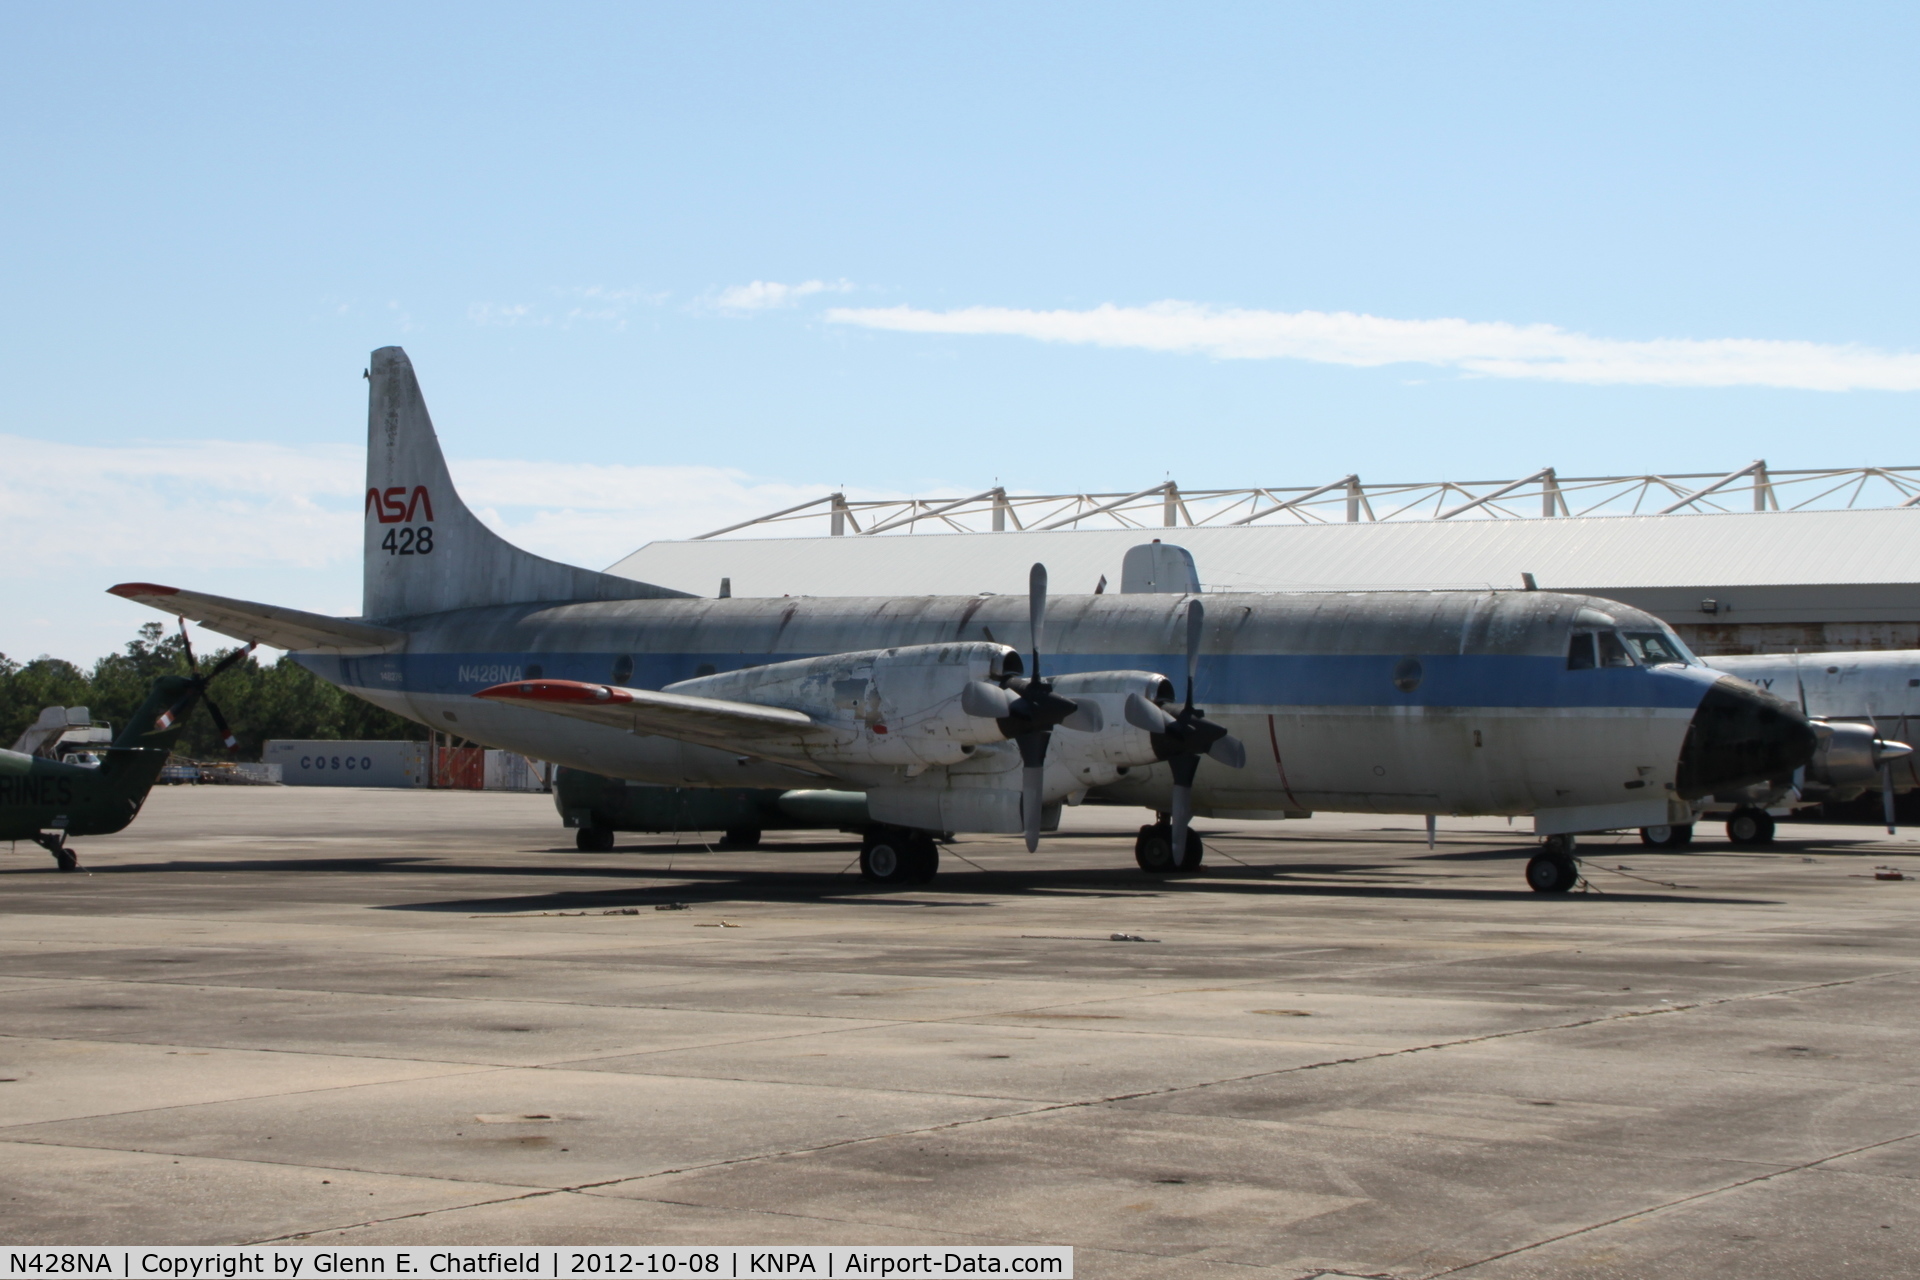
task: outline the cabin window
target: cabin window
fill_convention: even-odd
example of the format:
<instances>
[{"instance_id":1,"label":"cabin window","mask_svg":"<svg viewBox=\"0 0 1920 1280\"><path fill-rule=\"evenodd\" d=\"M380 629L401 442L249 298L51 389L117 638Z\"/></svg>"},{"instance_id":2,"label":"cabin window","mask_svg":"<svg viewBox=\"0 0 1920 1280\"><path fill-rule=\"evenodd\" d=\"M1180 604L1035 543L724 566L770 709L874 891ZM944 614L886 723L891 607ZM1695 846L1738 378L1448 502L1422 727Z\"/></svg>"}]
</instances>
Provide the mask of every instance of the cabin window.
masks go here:
<instances>
[{"instance_id":1,"label":"cabin window","mask_svg":"<svg viewBox=\"0 0 1920 1280\"><path fill-rule=\"evenodd\" d=\"M1597 640L1601 667L1613 668L1631 668L1634 663L1618 633L1611 631L1597 632Z\"/></svg>"},{"instance_id":2,"label":"cabin window","mask_svg":"<svg viewBox=\"0 0 1920 1280\"><path fill-rule=\"evenodd\" d=\"M1658 632L1625 632L1624 638L1633 655L1641 664L1649 667L1668 664L1686 665L1686 659L1677 649L1677 645L1667 636Z\"/></svg>"},{"instance_id":3,"label":"cabin window","mask_svg":"<svg viewBox=\"0 0 1920 1280\"><path fill-rule=\"evenodd\" d=\"M634 661L631 655L619 655L613 664L611 670L611 679L614 684L624 686L632 677L634 669Z\"/></svg>"},{"instance_id":4,"label":"cabin window","mask_svg":"<svg viewBox=\"0 0 1920 1280\"><path fill-rule=\"evenodd\" d=\"M1592 633L1575 633L1571 638L1567 662L1567 670L1583 670L1596 667L1594 640Z\"/></svg>"}]
</instances>

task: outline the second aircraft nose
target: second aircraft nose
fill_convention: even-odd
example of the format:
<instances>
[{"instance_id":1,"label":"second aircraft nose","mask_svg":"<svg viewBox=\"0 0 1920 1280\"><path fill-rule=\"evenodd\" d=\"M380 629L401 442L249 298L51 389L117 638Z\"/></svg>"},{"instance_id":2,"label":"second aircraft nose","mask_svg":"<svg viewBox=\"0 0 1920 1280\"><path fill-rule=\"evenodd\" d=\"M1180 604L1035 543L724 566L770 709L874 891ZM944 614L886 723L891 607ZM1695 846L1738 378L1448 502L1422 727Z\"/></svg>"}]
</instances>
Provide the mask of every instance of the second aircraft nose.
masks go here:
<instances>
[{"instance_id":1,"label":"second aircraft nose","mask_svg":"<svg viewBox=\"0 0 1920 1280\"><path fill-rule=\"evenodd\" d=\"M1799 707L1737 678L1725 675L1710 687L1695 712L1680 754L1676 790L1682 798L1692 799L1790 775L1812 758L1818 742L1811 726Z\"/></svg>"}]
</instances>

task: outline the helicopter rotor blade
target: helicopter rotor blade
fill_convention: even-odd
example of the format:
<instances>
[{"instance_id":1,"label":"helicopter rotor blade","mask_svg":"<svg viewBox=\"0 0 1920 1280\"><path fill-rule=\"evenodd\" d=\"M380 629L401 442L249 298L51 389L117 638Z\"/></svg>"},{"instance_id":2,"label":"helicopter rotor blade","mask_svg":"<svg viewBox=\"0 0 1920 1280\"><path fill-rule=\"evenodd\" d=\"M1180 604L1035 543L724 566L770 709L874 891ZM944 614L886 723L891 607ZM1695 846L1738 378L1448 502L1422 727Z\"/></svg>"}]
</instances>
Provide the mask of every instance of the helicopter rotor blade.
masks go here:
<instances>
[{"instance_id":1,"label":"helicopter rotor blade","mask_svg":"<svg viewBox=\"0 0 1920 1280\"><path fill-rule=\"evenodd\" d=\"M250 643L242 648L234 650L228 654L204 676L203 683L210 682L217 676L246 658L257 648L257 644Z\"/></svg>"},{"instance_id":2,"label":"helicopter rotor blade","mask_svg":"<svg viewBox=\"0 0 1920 1280\"><path fill-rule=\"evenodd\" d=\"M187 658L190 670L195 676L199 674L195 655L184 616L177 617L184 650Z\"/></svg>"},{"instance_id":3,"label":"helicopter rotor blade","mask_svg":"<svg viewBox=\"0 0 1920 1280\"><path fill-rule=\"evenodd\" d=\"M205 697L205 704L225 747L231 751L238 747L238 741L216 703L209 697Z\"/></svg>"}]
</instances>

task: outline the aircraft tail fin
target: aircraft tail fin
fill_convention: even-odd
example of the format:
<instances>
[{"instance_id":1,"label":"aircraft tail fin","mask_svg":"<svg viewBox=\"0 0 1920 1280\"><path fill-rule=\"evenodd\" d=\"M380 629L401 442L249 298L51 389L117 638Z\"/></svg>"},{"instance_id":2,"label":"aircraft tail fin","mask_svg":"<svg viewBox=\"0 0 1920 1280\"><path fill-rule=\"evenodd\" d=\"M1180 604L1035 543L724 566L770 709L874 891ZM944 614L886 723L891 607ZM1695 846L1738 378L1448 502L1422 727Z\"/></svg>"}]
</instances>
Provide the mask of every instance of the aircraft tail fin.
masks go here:
<instances>
[{"instance_id":1,"label":"aircraft tail fin","mask_svg":"<svg viewBox=\"0 0 1920 1280\"><path fill-rule=\"evenodd\" d=\"M410 360L401 347L386 347L373 352L368 374L370 380L364 553L363 618L396 618L473 607L521 603L684 597L686 593L572 566L527 553L494 534L466 506L454 488Z\"/></svg>"}]
</instances>

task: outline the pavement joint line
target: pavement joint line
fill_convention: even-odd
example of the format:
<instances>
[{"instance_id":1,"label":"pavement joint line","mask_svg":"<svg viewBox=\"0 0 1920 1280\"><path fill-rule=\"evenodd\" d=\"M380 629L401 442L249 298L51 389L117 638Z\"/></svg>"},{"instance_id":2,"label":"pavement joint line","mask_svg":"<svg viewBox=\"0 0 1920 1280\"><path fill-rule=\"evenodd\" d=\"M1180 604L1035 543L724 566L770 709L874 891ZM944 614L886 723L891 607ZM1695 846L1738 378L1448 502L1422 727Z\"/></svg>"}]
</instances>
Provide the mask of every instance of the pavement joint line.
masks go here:
<instances>
[{"instance_id":1,"label":"pavement joint line","mask_svg":"<svg viewBox=\"0 0 1920 1280\"><path fill-rule=\"evenodd\" d=\"M520 1184L489 1179L471 1179L424 1173L395 1172L377 1169L289 1160L269 1160L237 1156L179 1152L126 1146L95 1146L69 1141L44 1141L25 1138L0 1137L0 1145L14 1145L93 1153L104 1152L141 1155L245 1166L266 1166L278 1169L299 1169L452 1185L487 1184L512 1187ZM529 1192L546 1192L554 1189L526 1183Z\"/></svg>"},{"instance_id":2,"label":"pavement joint line","mask_svg":"<svg viewBox=\"0 0 1920 1280\"><path fill-rule=\"evenodd\" d=\"M1620 1014L1546 1027L1521 1029L1437 1044L1408 1047L1365 1056L1267 1071L1201 1083L1033 1106L999 1115L973 1117L887 1133L843 1139L811 1146L703 1162L646 1174L597 1180L508 1197L485 1203L508 1203L568 1192L588 1193L594 1189L626 1184L643 1184L654 1179L776 1160L813 1156L832 1150L1153 1097L1160 1097L1331 1066L1350 1065L1439 1049L1646 1016L1680 1012L1754 997L1731 997L1668 1009ZM1429 1280L1634 1217L1827 1162L1914 1136L1907 1134L1765 1173L1659 1206L1642 1209L1427 1276ZM1830 988L1890 975L1882 974L1780 989L1784 992ZM451 1210L437 1209L398 1216L381 1222L427 1217ZM284 1235L252 1242L270 1243L298 1236Z\"/></svg>"},{"instance_id":3,"label":"pavement joint line","mask_svg":"<svg viewBox=\"0 0 1920 1280\"><path fill-rule=\"evenodd\" d=\"M58 1141L40 1141L28 1136L16 1136L14 1131L45 1125L153 1114L235 1102L299 1097L389 1084L530 1068L492 1064L447 1064L442 1060L360 1058L369 1061L420 1061L435 1062L455 1068L440 1073L414 1076L404 1081L367 1081L321 1086L305 1089L287 1089L235 1097L148 1107L136 1107L121 1111L106 1111L0 1126L0 1141L53 1146L69 1145ZM361 1056L357 1055L323 1055L291 1050L236 1050L240 1052L273 1052L299 1056ZM144 1047L159 1047L166 1042L79 1041L83 1043L135 1044ZM77 1038L41 1037L57 1043L74 1042Z\"/></svg>"},{"instance_id":4,"label":"pavement joint line","mask_svg":"<svg viewBox=\"0 0 1920 1280\"><path fill-rule=\"evenodd\" d=\"M1908 1140L1920 1135L1920 1130L1870 1143L1796 1164L1775 1169L1717 1187L1690 1194L1583 1226L1440 1271L1426 1273L1420 1280L1433 1280L1550 1245L1635 1219L1653 1216L1680 1207L1789 1175L1813 1170L1832 1161Z\"/></svg>"}]
</instances>

